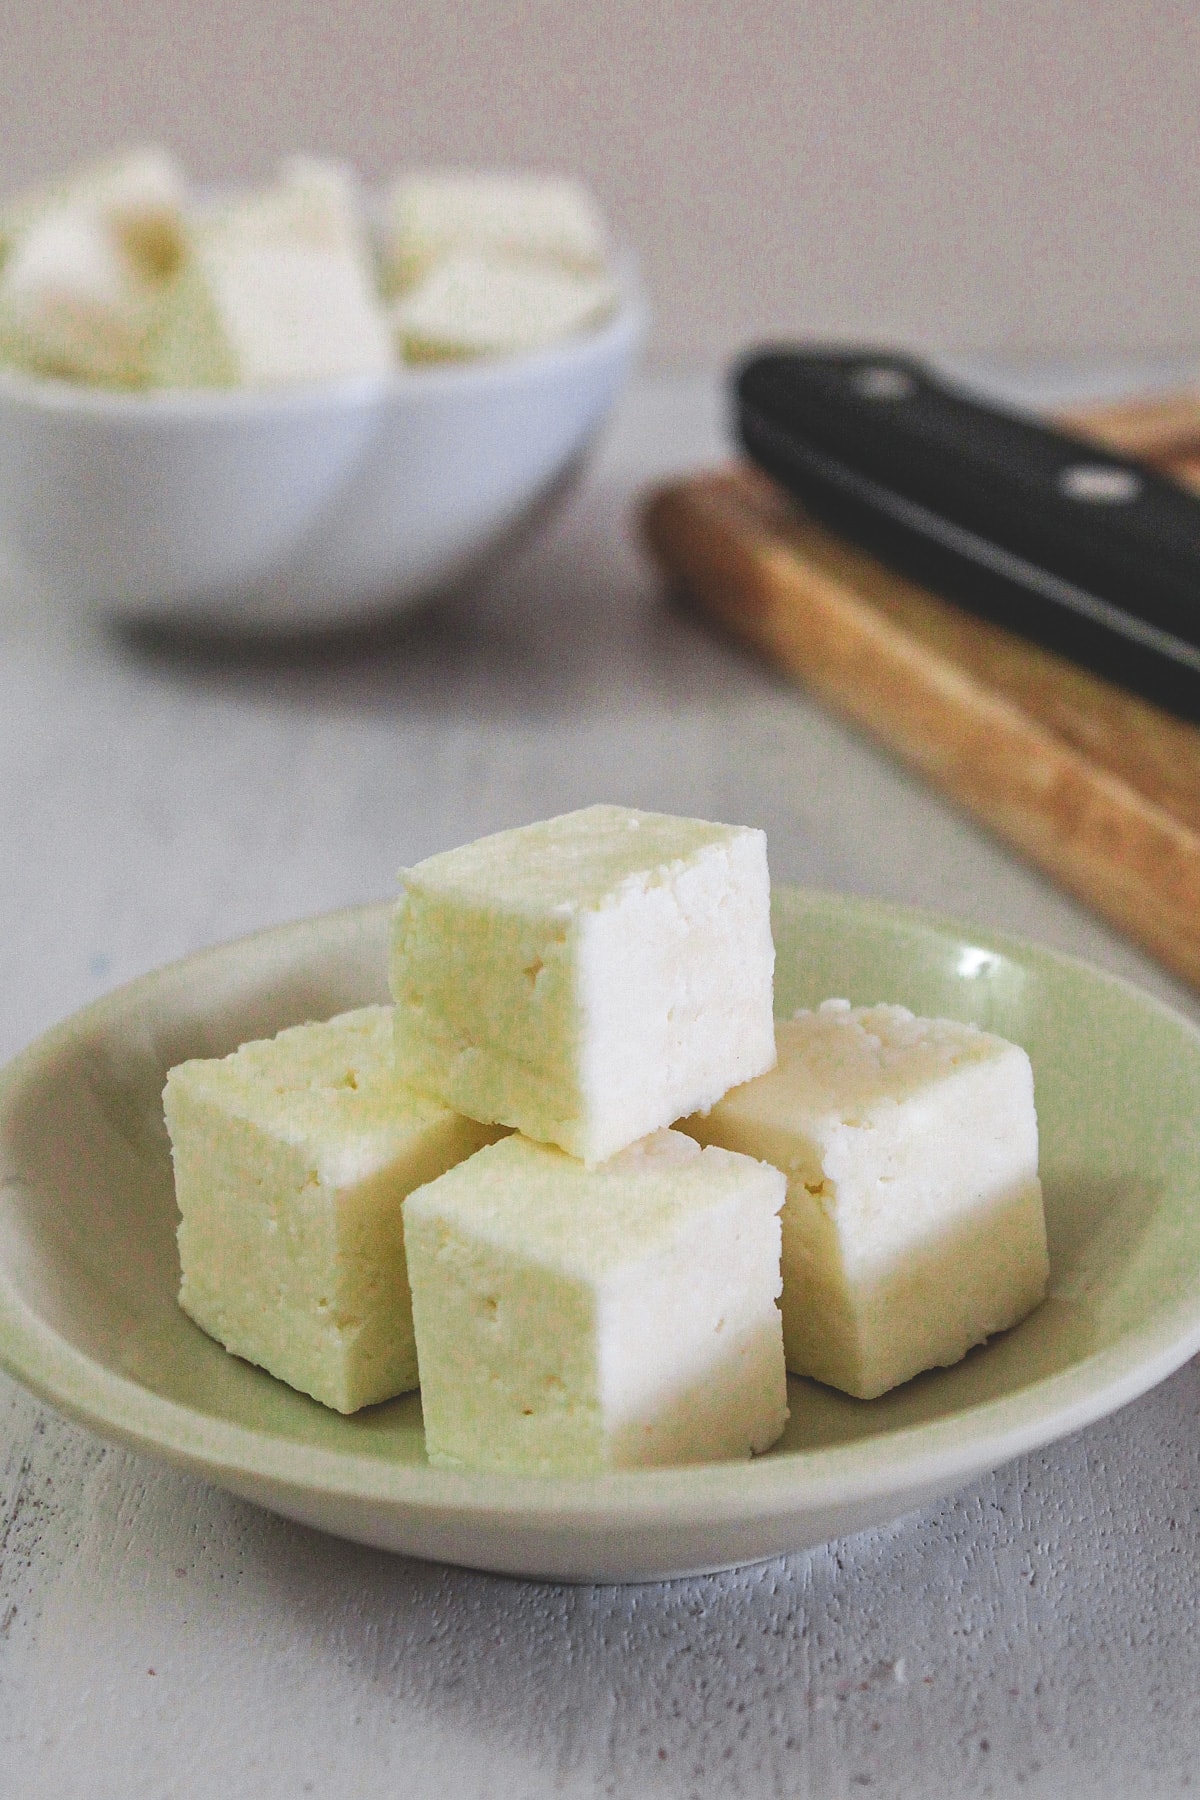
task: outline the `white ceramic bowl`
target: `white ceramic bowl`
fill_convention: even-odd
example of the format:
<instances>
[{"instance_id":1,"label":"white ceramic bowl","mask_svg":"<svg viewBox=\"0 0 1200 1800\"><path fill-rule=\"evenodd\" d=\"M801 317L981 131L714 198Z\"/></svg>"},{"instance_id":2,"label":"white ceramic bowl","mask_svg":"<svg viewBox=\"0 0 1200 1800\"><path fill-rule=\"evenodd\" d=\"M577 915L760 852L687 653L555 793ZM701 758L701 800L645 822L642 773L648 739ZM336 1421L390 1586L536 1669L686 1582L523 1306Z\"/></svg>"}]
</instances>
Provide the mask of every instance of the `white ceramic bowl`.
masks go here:
<instances>
[{"instance_id":1,"label":"white ceramic bowl","mask_svg":"<svg viewBox=\"0 0 1200 1800\"><path fill-rule=\"evenodd\" d=\"M37 588L67 602L124 616L225 630L286 631L344 625L405 606L460 579L492 555L562 487L623 386L643 334L644 308L633 274L624 270L618 312L601 328L530 354L475 363L400 370L391 375L275 391L116 393L0 372L0 554Z\"/></svg>"}]
</instances>

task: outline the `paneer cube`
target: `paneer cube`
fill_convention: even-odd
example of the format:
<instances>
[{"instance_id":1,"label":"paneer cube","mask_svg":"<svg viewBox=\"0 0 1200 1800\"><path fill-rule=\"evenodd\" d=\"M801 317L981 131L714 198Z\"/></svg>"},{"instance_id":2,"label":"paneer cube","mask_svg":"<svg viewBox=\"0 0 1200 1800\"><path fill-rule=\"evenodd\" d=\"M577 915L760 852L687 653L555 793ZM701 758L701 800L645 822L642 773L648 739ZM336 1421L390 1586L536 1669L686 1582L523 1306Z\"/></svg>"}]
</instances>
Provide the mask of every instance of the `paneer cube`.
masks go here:
<instances>
[{"instance_id":1,"label":"paneer cube","mask_svg":"<svg viewBox=\"0 0 1200 1800\"><path fill-rule=\"evenodd\" d=\"M184 182L176 163L163 152L145 149L82 172L74 180L14 202L0 222L0 356L29 372L112 386L140 386L148 382L151 347L182 254Z\"/></svg>"},{"instance_id":2,"label":"paneer cube","mask_svg":"<svg viewBox=\"0 0 1200 1800\"><path fill-rule=\"evenodd\" d=\"M616 296L612 282L603 275L579 274L552 266L463 252L435 265L392 309L392 324L401 353L409 363L521 353L556 341L601 322L614 308Z\"/></svg>"},{"instance_id":3,"label":"paneer cube","mask_svg":"<svg viewBox=\"0 0 1200 1800\"><path fill-rule=\"evenodd\" d=\"M401 293L446 257L463 252L538 260L575 271L598 273L604 269L607 251L606 229L590 193L576 180L544 173L485 173L429 171L399 175L385 197L382 239L384 281L390 292Z\"/></svg>"},{"instance_id":4,"label":"paneer cube","mask_svg":"<svg viewBox=\"0 0 1200 1800\"><path fill-rule=\"evenodd\" d=\"M760 831L600 805L493 836L432 857L406 872L394 924L391 969L399 1061L412 1081L469 1116L510 1126L594 1164L690 1111L709 1106L729 1088L770 1067L775 1055L772 1012L773 950L765 840Z\"/></svg>"},{"instance_id":5,"label":"paneer cube","mask_svg":"<svg viewBox=\"0 0 1200 1800\"><path fill-rule=\"evenodd\" d=\"M901 1006L853 1007L841 1000L777 1025L778 1064L771 1072L729 1093L706 1114L682 1123L697 1140L760 1157L787 1172L789 1192L783 1214L783 1319L788 1368L860 1397L873 1398L921 1371L958 1361L971 1347L1022 1319L1045 1295L1048 1271L1032 1072L1024 1050L968 1024L918 1018Z\"/></svg>"},{"instance_id":6,"label":"paneer cube","mask_svg":"<svg viewBox=\"0 0 1200 1800\"><path fill-rule=\"evenodd\" d=\"M394 1070L391 1008L369 1007L246 1044L226 1058L190 1060L169 1071L164 1097L180 1215L181 1307L228 1350L345 1414L416 1387L417 1367L403 1242L402 1203L407 1194L473 1153L496 1134L402 1084Z\"/></svg>"},{"instance_id":7,"label":"paneer cube","mask_svg":"<svg viewBox=\"0 0 1200 1800\"><path fill-rule=\"evenodd\" d=\"M751 1159L699 1147L679 1133L664 1130L592 1171L555 1149L510 1136L411 1195L405 1205L405 1235L412 1288L427 1452L442 1467L546 1475L588 1473L614 1468L741 1458L770 1447L787 1422L786 1381L778 1306L782 1174Z\"/></svg>"},{"instance_id":8,"label":"paneer cube","mask_svg":"<svg viewBox=\"0 0 1200 1800\"><path fill-rule=\"evenodd\" d=\"M396 365L385 310L376 293L369 245L350 177L338 165L295 157L285 164L277 186L232 201L193 222L183 267L154 349L152 373L155 384L171 387L265 387L386 373Z\"/></svg>"}]
</instances>

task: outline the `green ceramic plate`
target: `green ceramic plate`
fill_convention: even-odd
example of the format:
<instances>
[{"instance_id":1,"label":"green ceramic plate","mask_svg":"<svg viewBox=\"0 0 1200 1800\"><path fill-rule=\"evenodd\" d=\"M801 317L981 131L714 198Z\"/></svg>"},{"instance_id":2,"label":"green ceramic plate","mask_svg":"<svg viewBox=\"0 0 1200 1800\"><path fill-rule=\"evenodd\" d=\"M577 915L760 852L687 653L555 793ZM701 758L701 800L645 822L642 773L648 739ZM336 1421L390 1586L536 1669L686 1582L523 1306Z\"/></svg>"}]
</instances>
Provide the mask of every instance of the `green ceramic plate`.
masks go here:
<instances>
[{"instance_id":1,"label":"green ceramic plate","mask_svg":"<svg viewBox=\"0 0 1200 1800\"><path fill-rule=\"evenodd\" d=\"M73 1417L289 1516L376 1546L495 1570L570 1579L642 1580L753 1561L892 1518L1017 1454L1086 1424L1142 1393L1200 1348L1200 1035L1188 1022L1129 986L1049 952L869 902L785 891L776 896L779 1012L835 994L972 1020L1026 1045L1035 1069L1053 1272L1050 1298L1028 1321L951 1368L924 1376L877 1402L856 1402L802 1381L791 1382L791 1422L780 1446L752 1463L633 1472L593 1479L471 1478L427 1465L416 1395L343 1419L223 1352L176 1309L175 1207L159 1098L166 1068L187 1056L217 1054L288 1024L382 998L387 909L381 905L291 925L196 957L127 986L50 1032L0 1075L0 1357L16 1376Z\"/></svg>"}]
</instances>

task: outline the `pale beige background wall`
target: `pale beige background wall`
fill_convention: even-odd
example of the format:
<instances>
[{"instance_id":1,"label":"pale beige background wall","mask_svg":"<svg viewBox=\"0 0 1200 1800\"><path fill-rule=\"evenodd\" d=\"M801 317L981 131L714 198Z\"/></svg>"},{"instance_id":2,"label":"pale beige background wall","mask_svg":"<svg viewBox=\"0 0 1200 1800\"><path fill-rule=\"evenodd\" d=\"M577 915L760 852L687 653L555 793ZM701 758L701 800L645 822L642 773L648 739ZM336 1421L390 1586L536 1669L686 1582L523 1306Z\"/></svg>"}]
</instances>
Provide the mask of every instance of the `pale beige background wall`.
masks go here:
<instances>
[{"instance_id":1,"label":"pale beige background wall","mask_svg":"<svg viewBox=\"0 0 1200 1800\"><path fill-rule=\"evenodd\" d=\"M128 0L0 0L0 178L7 187L129 138L165 138L206 178L253 173L289 147L339 152L375 175L407 160L558 165L584 173L643 257L656 305L659 357L712 361L755 334L786 331L876 335L934 348L1077 350L1200 347L1200 5L1170 0L1021 0L983 5L941 0L701 0L657 8L643 0L409 0L319 0L197 0L185 7Z\"/></svg>"}]
</instances>

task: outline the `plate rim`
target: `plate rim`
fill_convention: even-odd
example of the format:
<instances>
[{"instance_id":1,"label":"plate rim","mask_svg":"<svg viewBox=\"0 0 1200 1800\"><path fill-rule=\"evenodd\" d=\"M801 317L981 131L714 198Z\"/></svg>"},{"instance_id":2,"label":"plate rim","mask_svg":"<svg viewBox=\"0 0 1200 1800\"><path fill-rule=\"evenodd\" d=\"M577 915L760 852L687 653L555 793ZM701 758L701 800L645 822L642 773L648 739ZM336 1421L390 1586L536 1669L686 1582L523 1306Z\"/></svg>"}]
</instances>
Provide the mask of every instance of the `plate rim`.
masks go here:
<instances>
[{"instance_id":1,"label":"plate rim","mask_svg":"<svg viewBox=\"0 0 1200 1800\"><path fill-rule=\"evenodd\" d=\"M631 1526L728 1524L868 1503L930 1485L948 1487L1072 1433L1120 1409L1178 1369L1200 1349L1200 1301L1177 1300L1116 1342L1026 1386L936 1418L836 1446L792 1450L737 1463L708 1463L580 1476L482 1475L398 1462L364 1451L313 1447L291 1437L240 1424L167 1398L101 1363L66 1340L27 1306L0 1266L0 1367L40 1398L99 1434L225 1484L262 1482L303 1494L465 1522L513 1520L527 1527L597 1526L618 1517ZM316 932L349 942L390 915L391 901L374 901L272 925L173 960L120 985L42 1033L0 1070L0 1111L4 1111L46 1060L85 1029L203 966L269 943L281 949ZM1183 1033L1200 1053L1200 1026L1155 994L1078 956L958 918L879 899L779 883L772 896L784 909L831 910L877 923L965 938L1022 962L1069 969L1117 990Z\"/></svg>"}]
</instances>

